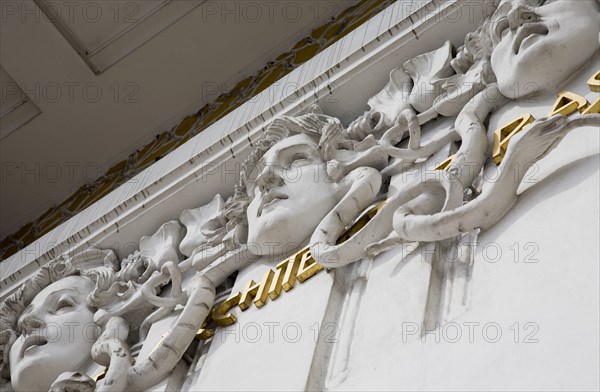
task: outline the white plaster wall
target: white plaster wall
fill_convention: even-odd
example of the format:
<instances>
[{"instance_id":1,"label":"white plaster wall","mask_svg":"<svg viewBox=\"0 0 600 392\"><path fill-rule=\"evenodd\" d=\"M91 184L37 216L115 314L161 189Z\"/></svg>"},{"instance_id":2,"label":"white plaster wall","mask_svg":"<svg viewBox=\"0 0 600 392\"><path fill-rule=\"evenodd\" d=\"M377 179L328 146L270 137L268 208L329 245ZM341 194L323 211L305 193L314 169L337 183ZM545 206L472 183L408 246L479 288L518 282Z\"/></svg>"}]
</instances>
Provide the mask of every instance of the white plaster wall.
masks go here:
<instances>
[{"instance_id":1,"label":"white plaster wall","mask_svg":"<svg viewBox=\"0 0 600 392\"><path fill-rule=\"evenodd\" d=\"M599 390L599 259L599 166L600 136L597 126L577 129L532 171L529 183L520 187L521 197L514 207L497 225L479 235L474 268L469 290L469 303L458 316L437 330L422 336L422 324L431 266L427 252L419 252L403 259L401 247L376 257L360 309L347 378L340 384L334 378L327 384L328 388L351 390ZM496 115L490 122L491 131L529 110L537 119L545 116L556 98L550 95L525 104L521 103ZM587 96L589 101L597 99L598 94L591 93L585 82L597 69L597 60L584 67L563 89ZM348 345L349 341L340 341L340 345Z\"/></svg>"},{"instance_id":2,"label":"white plaster wall","mask_svg":"<svg viewBox=\"0 0 600 392\"><path fill-rule=\"evenodd\" d=\"M233 310L239 320L234 326L217 330L203 366L187 375L194 380L189 390L297 390L326 388L332 390L435 390L448 389L471 390L598 390L599 268L599 166L600 136L596 127L575 130L526 177L529 181L520 188L521 196L514 208L496 226L479 234L472 279L468 286L468 302L455 310L456 317L425 334L424 318L432 265L432 243L416 249L413 244L407 244L375 257L364 290L357 289L351 302L335 294L334 281L352 273L352 267L329 273L324 271L260 309L253 306L245 312ZM538 118L545 116L556 97L549 96L505 108L490 119L490 134L497 127L528 111ZM250 279L259 281L267 270L277 263L262 261L240 272L233 292L241 291ZM595 100L584 81L594 72L595 62L590 62L563 88ZM336 335L315 334L315 324L322 325L335 322ZM149 341L156 341L168 327L162 323L153 327ZM429 159L425 166L430 167L446 158L444 152ZM425 142L435 129L450 125L447 120L424 132ZM300 325L301 337L296 341L296 326L284 333L287 324ZM393 184L399 187L406 178L396 177Z\"/></svg>"},{"instance_id":3,"label":"white plaster wall","mask_svg":"<svg viewBox=\"0 0 600 392\"><path fill-rule=\"evenodd\" d=\"M417 252L403 258L404 246L376 257L366 279L356 281L352 301L344 301L344 276L352 274L352 268L318 275L260 309L253 308L238 314L238 331L218 330L201 371L190 376L196 381L190 390L260 390L343 389L348 390L531 389L598 389L598 316L599 204L598 157L600 138L597 127L575 130L540 166L533 179L545 181L522 188L523 195L512 211L491 229L479 235L468 305L456 310L455 323L427 336L423 343L419 329L424 316L431 266L429 252ZM234 180L220 181L210 176L207 183L186 179L203 164L175 171L179 161L199 154L202 161L233 161L220 156L232 145L236 152L247 150L245 135L258 133L220 123L208 134L170 156L140 176L136 189L142 190L141 211L127 209L116 230L104 226L102 235L87 236L101 244L150 233L163 222L177 216L181 210L209 200L216 191L227 190ZM349 97L324 105L326 112L346 118L359 112L366 99L350 93L362 87L365 95L383 86L373 81L402 62L420 48L434 49L446 38L456 40L464 24L451 31L439 20L420 33L420 41L399 42L392 53L378 54L385 42L368 54L375 59L355 68L352 75L341 74L338 97ZM529 110L539 119L547 112L555 97L546 97L535 102L520 103L499 113L490 120L490 131ZM303 335L295 344L284 339L281 328L275 328L272 343L265 322L299 322ZM565 89L587 96L591 102L598 95L590 93L584 81L597 69L597 63L590 63ZM259 280L274 263L260 262L241 272L233 292L240 291L249 279ZM338 342L314 341L314 323L337 322ZM226 129L233 129L234 142L200 154L200 146L219 142ZM107 211L133 195L124 188L105 200ZM168 328L169 319L152 329L146 352ZM337 56L333 49L316 60L333 64L345 56ZM90 211L69 225L89 224L96 211ZM254 322L263 327L261 340L253 344L256 329L247 325ZM155 177L167 182L157 190L147 191ZM339 45L351 43L360 52L360 44L353 35ZM496 325L503 334L498 342L492 343ZM511 245L518 244L520 259L516 263ZM535 263L522 262L533 248ZM502 257L493 263L495 248L502 249ZM463 336L453 344L457 325ZM2 275L8 282L13 271L3 270ZM25 265L15 257L10 268ZM469 324L473 327L473 343L469 338ZM61 227L65 233L71 234L73 227ZM446 157L433 157L431 165ZM344 302L353 311L344 313ZM368 77L356 77L362 70ZM307 75L322 74L306 70ZM538 342L524 343L527 338Z\"/></svg>"},{"instance_id":4,"label":"white plaster wall","mask_svg":"<svg viewBox=\"0 0 600 392\"><path fill-rule=\"evenodd\" d=\"M491 229L479 235L472 278L468 286L468 300L464 306L456 306L451 321L424 335L423 323L432 267L432 245L426 245L407 255L415 246L406 245L384 253L374 260L366 282L349 283L342 278L352 274L352 267L332 273L322 273L260 309L253 307L244 313L236 311L239 320L235 326L217 331L203 366L188 376L194 380L189 390L312 390L325 388L332 390L534 390L547 389L598 390L599 271L599 165L600 135L595 127L577 129L526 177L529 182L520 187L521 197L510 213ZM528 111L538 118L545 117L556 96L546 96L507 106L491 118L489 128L490 141L493 130ZM598 94L591 93L585 82L598 66L591 61L563 88L595 100ZM274 263L261 262L241 272L233 292L240 291L251 278L257 282ZM315 343L314 324L335 323L334 343L321 334ZM297 343L281 330L287 323L299 323L303 335ZM445 159L444 153L431 158L425 166L431 167ZM365 84L351 80L340 89L352 89ZM387 56L381 63L393 63L393 56ZM424 136L425 141L435 129L426 129ZM334 286L334 277L347 285ZM448 120L433 127L449 126ZM394 183L400 187L402 179L396 178ZM274 323L271 336L268 323Z\"/></svg>"},{"instance_id":5,"label":"white plaster wall","mask_svg":"<svg viewBox=\"0 0 600 392\"><path fill-rule=\"evenodd\" d=\"M273 301L269 299L263 308L257 308L253 305L242 313L238 307L231 312L238 318L237 324L224 328L219 328L212 340L205 365L200 371L199 379L189 390L303 390L307 382L314 350L319 339L319 329L322 324L333 281L333 274L322 271L303 283L297 281L294 288L287 292L283 291L280 297ZM262 262L253 265L240 272L232 293L242 291L250 280L260 282L267 269L274 267L278 263L268 263Z\"/></svg>"}]
</instances>

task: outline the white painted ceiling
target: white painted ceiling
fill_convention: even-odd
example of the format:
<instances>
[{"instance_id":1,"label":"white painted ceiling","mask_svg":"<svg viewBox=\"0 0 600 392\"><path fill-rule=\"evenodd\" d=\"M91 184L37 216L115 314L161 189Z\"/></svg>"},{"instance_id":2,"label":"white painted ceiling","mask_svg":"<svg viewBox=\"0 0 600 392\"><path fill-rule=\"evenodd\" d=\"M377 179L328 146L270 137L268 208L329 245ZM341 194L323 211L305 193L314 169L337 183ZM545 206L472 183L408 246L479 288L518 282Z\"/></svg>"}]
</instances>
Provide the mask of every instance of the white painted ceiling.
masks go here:
<instances>
[{"instance_id":1,"label":"white painted ceiling","mask_svg":"<svg viewBox=\"0 0 600 392\"><path fill-rule=\"evenodd\" d=\"M193 113L288 49L313 29L354 4L359 0L301 1L104 0L100 1L1 0L0 54L2 97L0 150L2 165L0 196L0 236L4 237L66 198L81 185L91 181L162 131L168 130L186 115Z\"/></svg>"}]
</instances>

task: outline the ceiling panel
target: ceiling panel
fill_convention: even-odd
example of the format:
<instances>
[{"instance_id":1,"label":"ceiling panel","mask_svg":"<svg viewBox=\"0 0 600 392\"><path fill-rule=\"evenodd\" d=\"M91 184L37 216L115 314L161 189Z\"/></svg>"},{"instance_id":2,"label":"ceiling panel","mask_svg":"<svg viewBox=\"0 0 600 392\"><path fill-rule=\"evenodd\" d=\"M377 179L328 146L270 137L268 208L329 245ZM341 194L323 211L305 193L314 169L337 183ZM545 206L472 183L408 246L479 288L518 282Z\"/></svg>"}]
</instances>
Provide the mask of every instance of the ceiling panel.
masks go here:
<instances>
[{"instance_id":1,"label":"ceiling panel","mask_svg":"<svg viewBox=\"0 0 600 392\"><path fill-rule=\"evenodd\" d=\"M32 102L19 86L1 66L0 68L0 89L1 93L0 104L0 141L11 133L27 123L41 113L39 108Z\"/></svg>"},{"instance_id":2,"label":"ceiling panel","mask_svg":"<svg viewBox=\"0 0 600 392\"><path fill-rule=\"evenodd\" d=\"M38 114L2 140L0 144L0 158L5 167L17 168L5 176L0 192L0 237L10 234L26 223L40 216L51 206L62 202L81 186L92 182L115 164L155 139L156 135L170 130L184 118L233 88L238 83L261 69L309 35L313 29L326 23L359 0L287 0L258 2L233 0L169 2L117 38L110 40L122 26L115 25L113 30L92 30L86 44L100 49L88 56L86 64L62 31L39 8L40 0L18 0L0 22L0 63L34 105ZM159 33L153 21L169 9L182 13L181 9L169 8L178 4L195 7ZM144 23L150 23L145 38L152 36L134 49L124 37L134 37L138 29L145 31ZM90 62L100 69L119 57L101 57L112 50L124 57L100 74L91 73ZM130 0L100 0L101 3L130 3ZM108 46L97 46L100 41L110 41ZM60 167L58 175L49 172ZM73 11L82 12L82 4ZM122 41L125 52L119 52ZM165 17L163 23L173 20ZM72 4L85 3L79 0Z\"/></svg>"},{"instance_id":3,"label":"ceiling panel","mask_svg":"<svg viewBox=\"0 0 600 392\"><path fill-rule=\"evenodd\" d=\"M202 4L204 0L145 0L109 1L81 0L76 2L68 0L35 0L37 5L91 68L94 73L99 74L146 42L198 6Z\"/></svg>"}]
</instances>

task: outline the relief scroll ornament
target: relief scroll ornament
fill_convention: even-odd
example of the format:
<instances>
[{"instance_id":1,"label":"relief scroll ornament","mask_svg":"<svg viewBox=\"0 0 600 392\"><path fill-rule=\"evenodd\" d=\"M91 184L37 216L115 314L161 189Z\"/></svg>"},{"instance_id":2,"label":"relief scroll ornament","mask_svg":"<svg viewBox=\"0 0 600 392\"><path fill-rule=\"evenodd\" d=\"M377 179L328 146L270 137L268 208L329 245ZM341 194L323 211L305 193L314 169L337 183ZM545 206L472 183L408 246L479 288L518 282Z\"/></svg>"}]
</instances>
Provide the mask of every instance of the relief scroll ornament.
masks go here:
<instances>
[{"instance_id":1,"label":"relief scroll ornament","mask_svg":"<svg viewBox=\"0 0 600 392\"><path fill-rule=\"evenodd\" d=\"M537 92L557 92L558 86L598 52L600 4L597 0L565 1L504 0L494 2L494 10L456 51L449 42L434 51L418 56L391 72L389 83L369 101L370 110L346 127L314 104L299 115L275 118L242 166L240 179L231 197L224 201L218 194L209 205L183 212L179 221L166 222L154 235L140 240L140 251L119 263L112 251L93 249L48 263L1 305L0 345L2 353L2 378L16 390L144 390L164 379L180 360L209 315L216 299L216 289L232 274L264 256L285 257L308 245L315 260L326 268L337 268L371 256L404 242L435 242L458 238L474 230L490 228L508 212L517 198L517 189L528 167L546 156L575 128L599 124L600 114L569 116L560 114L537 120L512 138L498 168L492 158L488 142L492 137L485 120L502 106ZM461 144L445 169L395 188L390 185L390 178L434 155L451 143ZM177 311L177 320L147 357L135 358L132 347L143 343L151 325ZM74 336L88 336L70 343L50 340L44 334L49 325L78 321ZM338 243L345 230L370 206L384 201L379 213L349 239ZM425 144L421 140L421 128L440 117L453 118L453 126L439 129ZM84 373L93 361L107 368L104 378L96 381ZM481 186L481 173L492 169L498 171L497 181ZM511 167L521 168L516 177Z\"/></svg>"}]
</instances>

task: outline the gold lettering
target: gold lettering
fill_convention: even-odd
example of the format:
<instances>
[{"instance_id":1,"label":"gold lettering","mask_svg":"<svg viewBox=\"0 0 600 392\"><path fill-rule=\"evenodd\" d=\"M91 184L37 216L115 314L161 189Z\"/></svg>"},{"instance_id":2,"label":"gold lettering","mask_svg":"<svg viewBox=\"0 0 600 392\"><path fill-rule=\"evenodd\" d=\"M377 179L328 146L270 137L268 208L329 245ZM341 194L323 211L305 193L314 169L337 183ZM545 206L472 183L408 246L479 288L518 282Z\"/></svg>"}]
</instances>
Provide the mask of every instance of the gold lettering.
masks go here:
<instances>
[{"instance_id":1,"label":"gold lettering","mask_svg":"<svg viewBox=\"0 0 600 392\"><path fill-rule=\"evenodd\" d=\"M593 92L599 92L600 94L600 70L594 74L588 81L588 85Z\"/></svg>"},{"instance_id":2,"label":"gold lettering","mask_svg":"<svg viewBox=\"0 0 600 392\"><path fill-rule=\"evenodd\" d=\"M211 311L212 318L218 326L228 326L234 324L238 319L232 314L228 312L238 304L241 298L242 294L239 292L231 296L215 309Z\"/></svg>"},{"instance_id":3,"label":"gold lettering","mask_svg":"<svg viewBox=\"0 0 600 392\"><path fill-rule=\"evenodd\" d=\"M311 254L309 250L308 250L301 256L301 260L297 278L302 283L324 269L324 267L316 263Z\"/></svg>"},{"instance_id":4,"label":"gold lettering","mask_svg":"<svg viewBox=\"0 0 600 392\"><path fill-rule=\"evenodd\" d=\"M436 170L447 170L451 163L452 163L456 156L456 154L454 154L438 165L435 169Z\"/></svg>"},{"instance_id":5,"label":"gold lettering","mask_svg":"<svg viewBox=\"0 0 600 392\"><path fill-rule=\"evenodd\" d=\"M211 338L214 336L215 332L214 330L208 328L208 327L213 321L212 314L214 310L214 307L208 314L205 319L202 323L202 325L196 334L196 339L199 340L206 340ZM164 339L165 335L162 335L160 338L161 342Z\"/></svg>"},{"instance_id":6,"label":"gold lettering","mask_svg":"<svg viewBox=\"0 0 600 392\"><path fill-rule=\"evenodd\" d=\"M375 206L370 209L348 229L339 237L336 243L338 245L343 243L349 239L363 228L381 209L385 203L385 201L379 203Z\"/></svg>"},{"instance_id":7,"label":"gold lettering","mask_svg":"<svg viewBox=\"0 0 600 392\"><path fill-rule=\"evenodd\" d=\"M213 337L214 335L214 331L210 329L204 328L203 328L199 330L195 336L196 339L199 340L207 340Z\"/></svg>"},{"instance_id":8,"label":"gold lettering","mask_svg":"<svg viewBox=\"0 0 600 392\"><path fill-rule=\"evenodd\" d=\"M214 330L208 329L208 325L212 322L212 318L211 313L213 312L210 312L207 317L203 322L201 326L201 329L198 330L195 336L196 340L206 340L214 336ZM161 338L161 342L164 337L166 335L162 335Z\"/></svg>"},{"instance_id":9,"label":"gold lettering","mask_svg":"<svg viewBox=\"0 0 600 392\"><path fill-rule=\"evenodd\" d=\"M293 257L287 259L280 263L276 267L275 272L271 286L269 290L269 299L273 300L277 299L281 294L285 274L289 266L293 264Z\"/></svg>"},{"instance_id":10,"label":"gold lettering","mask_svg":"<svg viewBox=\"0 0 600 392\"><path fill-rule=\"evenodd\" d=\"M263 307L268 299L269 292L275 272L271 268L266 272L258 291L254 303L257 308Z\"/></svg>"},{"instance_id":11,"label":"gold lettering","mask_svg":"<svg viewBox=\"0 0 600 392\"><path fill-rule=\"evenodd\" d=\"M308 248L287 259L289 264L286 270L282 286L286 292L290 290L294 287L300 264L300 255L308 250Z\"/></svg>"},{"instance_id":12,"label":"gold lettering","mask_svg":"<svg viewBox=\"0 0 600 392\"><path fill-rule=\"evenodd\" d=\"M238 304L241 310L243 311L247 310L250 306L252 300L256 295L261 284L257 284L254 280L251 280L246 286L244 290L242 291L242 295Z\"/></svg>"},{"instance_id":13,"label":"gold lettering","mask_svg":"<svg viewBox=\"0 0 600 392\"><path fill-rule=\"evenodd\" d=\"M386 202L385 200L379 203L368 211L367 214L369 220L373 219L377 213L379 213L382 209Z\"/></svg>"},{"instance_id":14,"label":"gold lettering","mask_svg":"<svg viewBox=\"0 0 600 392\"><path fill-rule=\"evenodd\" d=\"M549 116L553 116L557 114L561 114L567 116L573 113L578 110L581 113L583 113L589 104L586 98L574 93L567 92L560 93L549 114Z\"/></svg>"},{"instance_id":15,"label":"gold lettering","mask_svg":"<svg viewBox=\"0 0 600 392\"><path fill-rule=\"evenodd\" d=\"M528 125L532 123L535 119L531 114L526 114L496 130L494 134L493 159L498 166L500 164L506 152L507 147L511 138L526 127Z\"/></svg>"},{"instance_id":16,"label":"gold lettering","mask_svg":"<svg viewBox=\"0 0 600 392\"><path fill-rule=\"evenodd\" d=\"M582 113L583 115L596 114L600 113L600 98L599 98Z\"/></svg>"},{"instance_id":17,"label":"gold lettering","mask_svg":"<svg viewBox=\"0 0 600 392\"><path fill-rule=\"evenodd\" d=\"M248 283L245 289L241 292L241 297L238 304L241 310L244 311L248 309L254 298L257 298L254 302L257 307L263 307L267 299L268 293L268 289L270 288L272 279L274 274L273 270L269 270L265 274L263 280L259 283L257 283L252 280Z\"/></svg>"},{"instance_id":18,"label":"gold lettering","mask_svg":"<svg viewBox=\"0 0 600 392\"><path fill-rule=\"evenodd\" d=\"M369 219L366 215L362 217L361 217L357 222L348 229L340 236L336 242L336 245L343 243L349 239L358 232L361 228L365 226Z\"/></svg>"}]
</instances>

